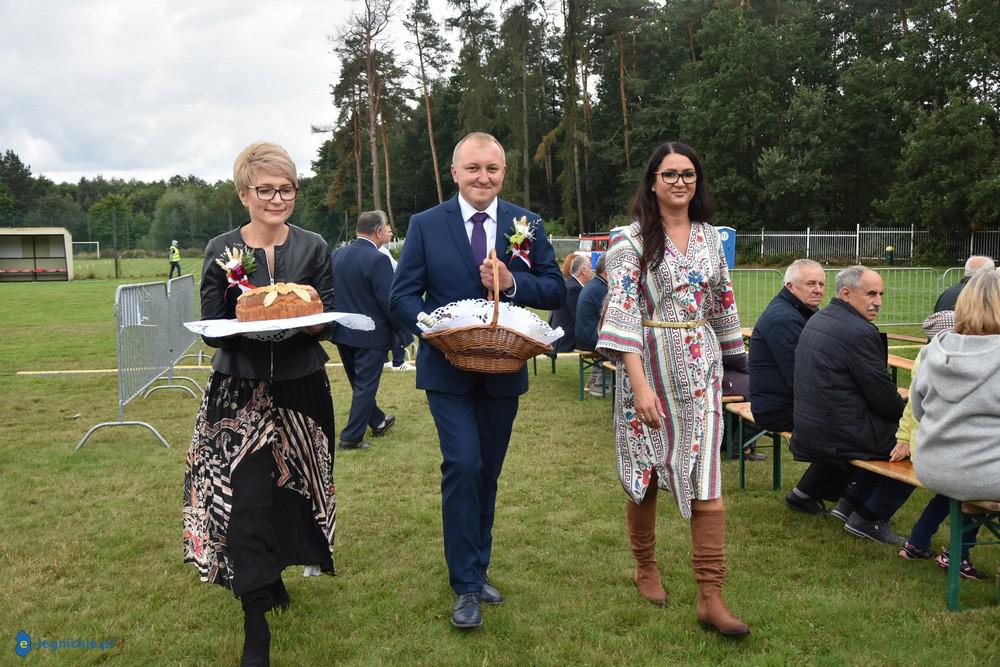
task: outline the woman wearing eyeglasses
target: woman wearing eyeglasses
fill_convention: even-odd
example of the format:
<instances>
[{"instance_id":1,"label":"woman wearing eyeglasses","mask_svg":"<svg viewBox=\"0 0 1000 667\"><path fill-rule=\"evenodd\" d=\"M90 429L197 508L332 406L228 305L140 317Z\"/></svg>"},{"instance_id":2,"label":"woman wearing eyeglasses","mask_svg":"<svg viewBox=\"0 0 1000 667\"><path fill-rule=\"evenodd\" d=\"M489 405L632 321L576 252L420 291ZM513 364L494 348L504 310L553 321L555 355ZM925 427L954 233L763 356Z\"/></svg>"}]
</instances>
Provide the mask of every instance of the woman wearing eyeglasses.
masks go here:
<instances>
[{"instance_id":1,"label":"woman wearing eyeglasses","mask_svg":"<svg viewBox=\"0 0 1000 667\"><path fill-rule=\"evenodd\" d=\"M658 147L650 158L630 207L633 222L624 233L617 235L606 257L610 298L596 348L618 362L614 424L619 474L626 493L628 534L636 563L635 582L641 595L657 605L667 603L655 554L656 497L659 488L673 495L683 517L690 518L693 552L692 565L699 588L696 617L703 626L729 636L749 635L749 627L730 613L721 595L724 572L724 509L721 494L720 446L723 431L722 394L723 357L745 360L740 325L729 275L718 232L709 224L714 214L714 203L697 154L687 145L671 141Z\"/></svg>"},{"instance_id":2,"label":"woman wearing eyeglasses","mask_svg":"<svg viewBox=\"0 0 1000 667\"><path fill-rule=\"evenodd\" d=\"M264 614L273 609L288 609L290 601L280 574L290 564L318 565L323 572L334 575L332 552L335 522L332 439L335 433L333 405L324 365L328 358L319 341L328 331L323 325L278 342L257 341L240 335L204 340L216 349L209 381L197 418L186 467L184 498L184 560L195 564L202 580L224 585L240 598L244 612L243 665L265 665L269 662L270 631ZM297 170L288 153L278 145L262 142L247 146L234 161L234 179L239 198L249 213L249 222L208 242L200 287L202 319L233 319L242 277L255 288L282 281L314 286L328 311L333 311L331 270L326 242L319 235L287 223L297 196ZM233 253L242 258L239 267L222 268L216 260L229 258Z\"/></svg>"}]
</instances>

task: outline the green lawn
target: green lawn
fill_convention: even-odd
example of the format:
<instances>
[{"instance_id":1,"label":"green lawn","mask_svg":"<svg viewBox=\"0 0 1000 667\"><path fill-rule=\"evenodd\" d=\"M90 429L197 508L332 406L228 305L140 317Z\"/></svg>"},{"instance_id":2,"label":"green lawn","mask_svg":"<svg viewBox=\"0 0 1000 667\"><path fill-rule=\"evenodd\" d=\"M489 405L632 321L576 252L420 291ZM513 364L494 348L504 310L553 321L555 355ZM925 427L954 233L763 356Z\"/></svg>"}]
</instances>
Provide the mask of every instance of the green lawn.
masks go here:
<instances>
[{"instance_id":1,"label":"green lawn","mask_svg":"<svg viewBox=\"0 0 1000 667\"><path fill-rule=\"evenodd\" d=\"M1000 620L992 581L962 584L962 613L945 611L945 573L929 563L901 561L892 548L853 538L831 519L793 514L770 489L770 462L749 465L748 491L736 491L736 464L725 465L730 573L726 593L733 609L752 625L753 635L743 643L724 642L695 625L688 525L668 502L660 506L658 555L671 602L662 609L641 601L629 579L633 565L624 528L624 495L616 479L608 400L577 400L576 361L563 357L554 376L544 363L523 402L500 486L492 578L508 598L501 607L485 609L485 629L465 635L448 626L452 600L442 556L437 443L425 399L413 386L413 373L386 373L379 401L400 418L396 427L370 451L338 454L335 473L338 489L337 577L302 579L299 567L285 572L293 608L272 620L274 665L430 665L832 665L995 664ZM114 367L113 280L65 283L3 285L4 317L0 325L0 520L8 532L0 544L0 624L10 640L22 628L35 638L125 640L113 651L63 649L54 655L36 651L28 658L49 664L200 665L237 664L241 643L240 605L226 590L198 582L195 570L181 562L181 504L184 463L197 402L181 392L162 391L128 405L127 417L153 423L173 446L166 450L143 428L102 429L77 453L72 448L89 425L117 417L115 376L16 376L15 371ZM346 420L350 391L340 368L330 369L338 425ZM918 491L894 520L898 531L908 532L929 495ZM972 552L977 567L992 574L1000 561L1000 550L984 546ZM783 487L789 489L805 467L785 459ZM9 645L0 664L17 661ZM934 543L946 544L945 528Z\"/></svg>"},{"instance_id":2,"label":"green lawn","mask_svg":"<svg viewBox=\"0 0 1000 667\"><path fill-rule=\"evenodd\" d=\"M885 282L885 294L883 308L879 321L882 325L896 327L902 323L919 323L931 312L934 302L944 285L941 280L945 268L918 270L903 268L876 267L883 275ZM771 269L739 269L733 272L734 289L741 318L745 326L751 326L782 285L783 270ZM121 282L139 282L165 280L169 266L165 260L156 258L122 259L120 263ZM75 261L75 275L77 279L114 279L114 263L111 258L97 259L81 259ZM195 273L195 279L199 281L202 261L199 257L186 257L181 261L184 272ZM833 293L836 268L827 268L827 302ZM949 284L961 276L954 273L948 275Z\"/></svg>"}]
</instances>

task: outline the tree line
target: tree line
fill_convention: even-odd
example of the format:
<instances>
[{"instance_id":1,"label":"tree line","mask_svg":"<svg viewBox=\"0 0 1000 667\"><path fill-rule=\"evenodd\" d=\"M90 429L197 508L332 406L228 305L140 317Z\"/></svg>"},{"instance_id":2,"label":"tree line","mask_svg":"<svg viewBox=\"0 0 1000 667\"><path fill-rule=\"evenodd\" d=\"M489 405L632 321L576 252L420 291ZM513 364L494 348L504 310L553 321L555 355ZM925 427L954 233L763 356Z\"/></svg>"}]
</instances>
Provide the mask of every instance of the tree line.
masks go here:
<instances>
[{"instance_id":1,"label":"tree line","mask_svg":"<svg viewBox=\"0 0 1000 667\"><path fill-rule=\"evenodd\" d=\"M330 86L336 121L312 130L330 134L312 161L315 176L305 179L293 221L335 240L350 234L358 210L383 208L403 237L409 216L455 194L449 171L451 149L460 137L472 130L492 132L507 149L507 173L503 196L540 213L555 234L602 230L626 221L626 209L648 154L661 141L676 139L692 144L702 156L718 202L717 222L742 230L828 228L894 224L946 233L1000 223L1000 3L992 0L564 0L502 0L498 16L488 0L449 0L446 16L432 16L427 0L360 0L330 38L340 71ZM0 218L22 224L55 212L77 221L71 229L79 241L108 234L108 219L126 220L128 243L159 248L172 237L195 246L244 216L229 182L209 184L192 176L153 183L90 179L58 186L33 177L9 150L0 163Z\"/></svg>"}]
</instances>

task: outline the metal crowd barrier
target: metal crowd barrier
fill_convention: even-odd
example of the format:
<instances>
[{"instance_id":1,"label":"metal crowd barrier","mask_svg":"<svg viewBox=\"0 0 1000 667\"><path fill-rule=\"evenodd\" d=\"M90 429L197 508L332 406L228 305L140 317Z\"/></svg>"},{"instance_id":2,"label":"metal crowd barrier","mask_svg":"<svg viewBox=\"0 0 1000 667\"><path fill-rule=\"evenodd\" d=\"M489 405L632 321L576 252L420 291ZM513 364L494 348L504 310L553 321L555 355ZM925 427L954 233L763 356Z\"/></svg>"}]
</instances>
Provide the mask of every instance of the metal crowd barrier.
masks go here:
<instances>
[{"instance_id":1,"label":"metal crowd barrier","mask_svg":"<svg viewBox=\"0 0 1000 667\"><path fill-rule=\"evenodd\" d=\"M117 365L119 417L117 421L99 423L91 427L80 440L75 449L81 448L95 431L103 427L120 426L142 426L151 431L165 447L169 448L169 444L153 426L143 421L125 421L125 406L165 373L171 365L169 357L168 328L169 308L166 283L159 282L118 286L115 301L115 313L117 337Z\"/></svg>"},{"instance_id":2,"label":"metal crowd barrier","mask_svg":"<svg viewBox=\"0 0 1000 667\"><path fill-rule=\"evenodd\" d=\"M873 268L879 272L884 282L883 306L876 321L877 326L919 325L932 311L937 298L944 289L959 282L964 275L964 268L949 269L941 273L932 268L912 267L890 267L878 266ZM782 287L783 270L765 269L735 269L730 272L742 327L752 327L766 306ZM835 278L840 269L825 269L826 286L824 299L820 307L827 305L835 293Z\"/></svg>"},{"instance_id":3,"label":"metal crowd barrier","mask_svg":"<svg viewBox=\"0 0 1000 667\"><path fill-rule=\"evenodd\" d=\"M784 271L773 269L735 269L730 271L734 294L737 302L737 308L742 326L752 326L767 305L779 292L783 285Z\"/></svg>"},{"instance_id":4,"label":"metal crowd barrier","mask_svg":"<svg viewBox=\"0 0 1000 667\"><path fill-rule=\"evenodd\" d=\"M194 303L195 296L193 276L189 273L167 281L167 309L166 332L168 367L165 374L156 379L167 383L149 387L143 398L158 390L171 388L185 390L193 397L197 396L188 386L176 383L177 379L190 382L200 392L201 388L198 382L191 377L174 374L174 367L186 356L199 356L185 354L198 337L183 326L184 322L196 320Z\"/></svg>"}]
</instances>

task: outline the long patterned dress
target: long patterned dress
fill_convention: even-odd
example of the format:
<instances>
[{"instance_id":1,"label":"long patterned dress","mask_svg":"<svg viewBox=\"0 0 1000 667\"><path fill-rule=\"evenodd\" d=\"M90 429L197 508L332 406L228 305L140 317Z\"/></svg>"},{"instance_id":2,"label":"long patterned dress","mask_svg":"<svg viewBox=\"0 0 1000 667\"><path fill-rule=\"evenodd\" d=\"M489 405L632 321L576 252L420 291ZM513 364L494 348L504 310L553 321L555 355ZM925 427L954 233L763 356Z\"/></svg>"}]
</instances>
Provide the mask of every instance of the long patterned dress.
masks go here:
<instances>
[{"instance_id":1,"label":"long patterned dress","mask_svg":"<svg viewBox=\"0 0 1000 667\"><path fill-rule=\"evenodd\" d=\"M723 432L721 379L723 374L722 355L742 354L744 349L732 285L717 229L705 223L693 222L685 255L666 237L664 258L654 272L640 273L642 242L637 221L615 239L607 255L609 293L607 309L600 331L597 348L618 363L614 424L618 470L623 487L634 502L642 502L654 469L661 487L672 494L684 518L690 518L692 500L708 500L721 496L720 448ZM632 392L620 352L641 353L645 375L666 411L663 428L654 430L641 423L635 412ZM706 320L708 324L691 329L642 326L643 319L670 322Z\"/></svg>"}]
</instances>

